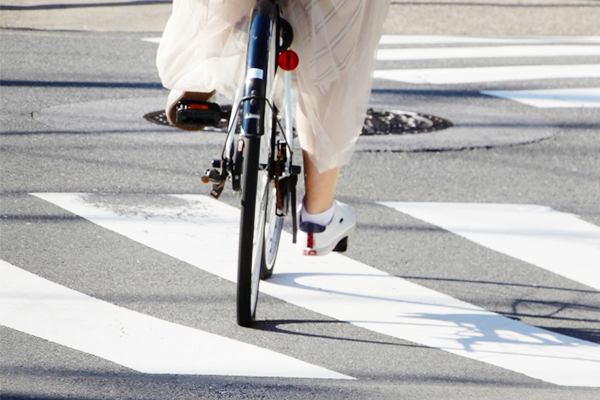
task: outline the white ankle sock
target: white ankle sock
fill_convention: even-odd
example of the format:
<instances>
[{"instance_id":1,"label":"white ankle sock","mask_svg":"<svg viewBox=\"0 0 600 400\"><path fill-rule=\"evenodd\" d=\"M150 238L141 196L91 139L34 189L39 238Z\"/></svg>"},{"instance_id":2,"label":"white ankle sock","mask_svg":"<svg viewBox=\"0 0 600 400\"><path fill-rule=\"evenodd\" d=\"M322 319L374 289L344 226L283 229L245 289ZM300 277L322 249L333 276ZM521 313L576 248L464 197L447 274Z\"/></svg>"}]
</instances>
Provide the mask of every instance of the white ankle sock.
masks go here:
<instances>
[{"instance_id":1,"label":"white ankle sock","mask_svg":"<svg viewBox=\"0 0 600 400\"><path fill-rule=\"evenodd\" d=\"M315 214L311 214L306 211L304 207L302 207L301 214L301 222L308 222L316 224L323 226L327 226L332 221L334 213L334 209L335 205L334 204L331 208L321 213Z\"/></svg>"}]
</instances>

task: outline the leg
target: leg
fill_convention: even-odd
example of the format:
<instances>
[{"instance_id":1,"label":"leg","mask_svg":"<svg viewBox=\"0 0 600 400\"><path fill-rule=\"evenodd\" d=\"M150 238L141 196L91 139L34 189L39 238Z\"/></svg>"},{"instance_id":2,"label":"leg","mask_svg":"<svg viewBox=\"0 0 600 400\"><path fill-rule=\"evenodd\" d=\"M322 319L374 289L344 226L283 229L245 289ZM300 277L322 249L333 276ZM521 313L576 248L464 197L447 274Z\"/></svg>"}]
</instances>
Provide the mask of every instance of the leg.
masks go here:
<instances>
[{"instance_id":1,"label":"leg","mask_svg":"<svg viewBox=\"0 0 600 400\"><path fill-rule=\"evenodd\" d=\"M304 206L307 212L311 214L318 214L330 209L333 205L335 191L340 168L334 168L323 173L319 173L318 169L312 162L305 152L303 152L304 160L305 195L304 202Z\"/></svg>"}]
</instances>

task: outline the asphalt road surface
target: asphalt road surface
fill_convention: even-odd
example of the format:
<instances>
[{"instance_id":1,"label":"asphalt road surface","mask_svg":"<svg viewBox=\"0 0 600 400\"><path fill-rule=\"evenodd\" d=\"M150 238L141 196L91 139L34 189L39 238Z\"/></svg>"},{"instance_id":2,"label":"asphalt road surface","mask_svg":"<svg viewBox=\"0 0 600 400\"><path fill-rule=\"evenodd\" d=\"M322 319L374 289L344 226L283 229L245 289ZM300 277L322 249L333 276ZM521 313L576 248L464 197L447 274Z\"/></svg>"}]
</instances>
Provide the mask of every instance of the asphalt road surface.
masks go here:
<instances>
[{"instance_id":1,"label":"asphalt road surface","mask_svg":"<svg viewBox=\"0 0 600 400\"><path fill-rule=\"evenodd\" d=\"M199 179L211 159L218 154L223 135L216 132L187 133L147 122L142 115L162 109L167 92L160 85L153 62L156 44L157 32L100 32L3 29L1 35L2 148L0 297L2 398L159 399L213 398L318 399L474 398L598 399L600 383L600 45L599 37L541 36L384 36L370 105L375 109L414 112L449 119L455 126L432 133L361 138L351 163L343 169L337 197L354 208L359 222L346 254L311 259L297 256L286 234L272 280L262 286L256 325L252 330L235 325L235 263L238 198L226 191L219 202L207 197L209 190Z\"/></svg>"}]
</instances>

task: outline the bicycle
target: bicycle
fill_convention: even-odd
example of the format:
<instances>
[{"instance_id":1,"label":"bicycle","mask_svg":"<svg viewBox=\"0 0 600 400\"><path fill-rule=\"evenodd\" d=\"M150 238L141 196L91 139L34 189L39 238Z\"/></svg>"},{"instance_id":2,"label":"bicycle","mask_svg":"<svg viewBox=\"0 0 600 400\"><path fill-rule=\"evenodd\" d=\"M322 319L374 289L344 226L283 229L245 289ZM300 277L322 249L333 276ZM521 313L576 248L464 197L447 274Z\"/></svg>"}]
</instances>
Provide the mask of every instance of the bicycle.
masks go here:
<instances>
[{"instance_id":1,"label":"bicycle","mask_svg":"<svg viewBox=\"0 0 600 400\"><path fill-rule=\"evenodd\" d=\"M296 236L296 184L302 168L292 163L294 134L292 114L291 72L298 65L298 56L289 48L293 40L293 31L290 25L282 16L278 0L257 0L251 18L244 84L239 88L229 116L224 112L218 104L205 102L181 102L177 111L177 121L184 124L196 124L202 126L217 126L223 117L229 119L227 136L220 159L213 160L212 166L203 177L203 182L214 184L210 194L218 199L229 179L233 191L241 196L241 213L238 260L237 301L237 324L246 327L252 326L255 319L260 280L268 279L273 272L285 216L291 214L293 226L293 242ZM279 118L280 112L273 102L272 90L275 73L279 67L284 71L285 120L284 127Z\"/></svg>"}]
</instances>

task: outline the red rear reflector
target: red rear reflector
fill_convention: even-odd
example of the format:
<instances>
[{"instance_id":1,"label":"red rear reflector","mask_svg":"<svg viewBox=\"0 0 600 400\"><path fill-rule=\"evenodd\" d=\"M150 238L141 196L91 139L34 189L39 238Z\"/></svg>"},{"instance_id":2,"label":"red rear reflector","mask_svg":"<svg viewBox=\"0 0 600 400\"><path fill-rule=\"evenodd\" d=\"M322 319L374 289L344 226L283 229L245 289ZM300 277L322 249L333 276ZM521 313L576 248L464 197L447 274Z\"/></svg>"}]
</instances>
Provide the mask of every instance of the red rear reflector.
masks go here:
<instances>
[{"instance_id":1,"label":"red rear reflector","mask_svg":"<svg viewBox=\"0 0 600 400\"><path fill-rule=\"evenodd\" d=\"M295 69L298 65L299 61L299 57L293 50L287 50L280 53L278 59L278 65L283 69L287 71L291 71Z\"/></svg>"},{"instance_id":2,"label":"red rear reflector","mask_svg":"<svg viewBox=\"0 0 600 400\"><path fill-rule=\"evenodd\" d=\"M189 108L192 109L208 110L209 106L206 104L189 104Z\"/></svg>"}]
</instances>

